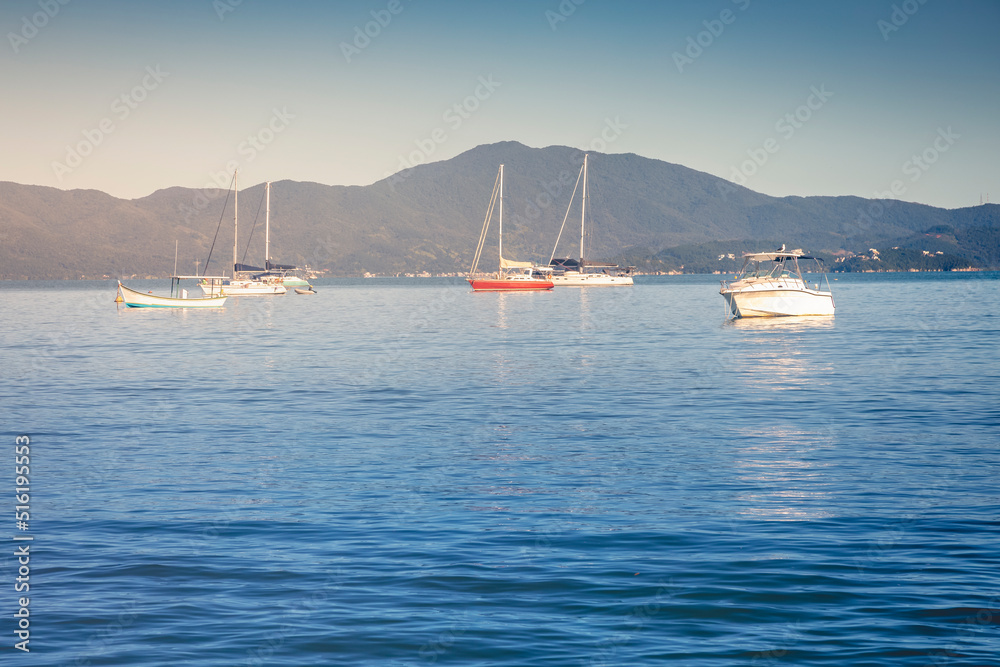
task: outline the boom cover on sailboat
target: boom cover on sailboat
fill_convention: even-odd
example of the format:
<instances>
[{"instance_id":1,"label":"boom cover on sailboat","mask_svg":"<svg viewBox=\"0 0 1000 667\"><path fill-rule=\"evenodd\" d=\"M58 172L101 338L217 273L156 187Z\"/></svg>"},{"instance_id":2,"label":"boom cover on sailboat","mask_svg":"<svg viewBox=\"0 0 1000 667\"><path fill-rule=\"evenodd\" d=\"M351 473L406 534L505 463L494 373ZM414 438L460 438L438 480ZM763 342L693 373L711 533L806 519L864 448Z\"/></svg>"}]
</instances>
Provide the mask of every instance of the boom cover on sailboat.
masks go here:
<instances>
[{"instance_id":1,"label":"boom cover on sailboat","mask_svg":"<svg viewBox=\"0 0 1000 667\"><path fill-rule=\"evenodd\" d=\"M287 265L275 264L266 259L266 266L267 270L294 270L298 268L297 266L293 265Z\"/></svg>"},{"instance_id":2,"label":"boom cover on sailboat","mask_svg":"<svg viewBox=\"0 0 1000 667\"><path fill-rule=\"evenodd\" d=\"M511 260L505 259L507 258L500 257L500 263L499 265L501 269L524 268L529 268L533 267L533 262L527 262Z\"/></svg>"},{"instance_id":3,"label":"boom cover on sailboat","mask_svg":"<svg viewBox=\"0 0 1000 667\"><path fill-rule=\"evenodd\" d=\"M263 268L241 263L237 263L235 266L235 271L240 272L250 272L261 273L265 271Z\"/></svg>"}]
</instances>

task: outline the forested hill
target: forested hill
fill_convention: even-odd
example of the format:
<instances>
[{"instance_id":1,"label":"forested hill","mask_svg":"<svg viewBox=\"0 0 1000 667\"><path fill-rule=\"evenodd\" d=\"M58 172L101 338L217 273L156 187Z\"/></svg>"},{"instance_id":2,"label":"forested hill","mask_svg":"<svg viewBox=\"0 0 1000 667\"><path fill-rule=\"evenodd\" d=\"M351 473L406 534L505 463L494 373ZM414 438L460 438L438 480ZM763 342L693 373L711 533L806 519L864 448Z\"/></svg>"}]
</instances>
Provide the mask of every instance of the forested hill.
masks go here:
<instances>
[{"instance_id":1,"label":"forested hill","mask_svg":"<svg viewBox=\"0 0 1000 667\"><path fill-rule=\"evenodd\" d=\"M476 147L451 159L415 167L368 186L331 186L305 182L276 181L271 188L271 254L274 261L329 269L333 275L414 272L458 272L468 270L500 163L505 164L504 236L505 256L542 262L550 256L583 160L582 151L566 147L530 148L514 141ZM951 210L897 201L875 201L854 197L770 197L685 167L636 155L590 153L587 258L631 261L659 269L705 270L685 260L761 244L783 244L817 253L859 252L919 236L932 228L948 228L959 256L966 251L961 241L987 246L976 249L979 265L996 260L995 229L1000 227L1000 205L987 205ZM0 279L167 275L173 270L175 240L179 246L179 271L193 273L197 259L203 271L211 247L210 273L228 272L233 252L232 198L226 192L171 187L136 200L122 200L94 190L67 190L0 182ZM259 265L263 260L263 183L240 191L240 256L257 221L245 260ZM579 202L575 203L557 255L576 256L579 240Z\"/></svg>"}]
</instances>

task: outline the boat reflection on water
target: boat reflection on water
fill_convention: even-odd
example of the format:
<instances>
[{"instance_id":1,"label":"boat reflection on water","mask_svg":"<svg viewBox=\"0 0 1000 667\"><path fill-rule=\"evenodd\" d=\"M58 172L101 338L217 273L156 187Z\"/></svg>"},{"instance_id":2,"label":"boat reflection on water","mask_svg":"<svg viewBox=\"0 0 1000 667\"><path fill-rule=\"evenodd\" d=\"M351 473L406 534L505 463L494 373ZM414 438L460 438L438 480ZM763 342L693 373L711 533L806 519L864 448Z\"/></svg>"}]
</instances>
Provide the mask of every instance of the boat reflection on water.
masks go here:
<instances>
[{"instance_id":1,"label":"boat reflection on water","mask_svg":"<svg viewBox=\"0 0 1000 667\"><path fill-rule=\"evenodd\" d=\"M744 518L771 520L813 520L834 516L828 505L832 498L828 474L831 464L818 455L819 451L831 444L835 431L830 423L796 425L776 425L770 428L756 428L741 429L744 438L734 461L734 471L741 486L734 496L737 506L737 514Z\"/></svg>"},{"instance_id":2,"label":"boat reflection on water","mask_svg":"<svg viewBox=\"0 0 1000 667\"><path fill-rule=\"evenodd\" d=\"M822 315L816 316L779 317L759 318L729 318L725 321L724 326L731 327L742 330L759 331L775 331L794 332L810 330L830 330L834 329L836 322L834 317Z\"/></svg>"},{"instance_id":3,"label":"boat reflection on water","mask_svg":"<svg viewBox=\"0 0 1000 667\"><path fill-rule=\"evenodd\" d=\"M733 470L739 485L734 498L737 514L743 518L762 520L815 520L831 516L830 452L836 448L842 430L835 407L837 399L829 378L836 370L824 347L825 336L816 336L816 332L833 331L836 324L834 316L816 316L734 318L724 324L738 332L725 361L735 396L741 397L742 416L727 434L733 443Z\"/></svg>"},{"instance_id":4,"label":"boat reflection on water","mask_svg":"<svg viewBox=\"0 0 1000 667\"><path fill-rule=\"evenodd\" d=\"M497 318L495 326L497 328L504 329L508 328L507 305L508 292L499 292L496 294L497 300Z\"/></svg>"},{"instance_id":5,"label":"boat reflection on water","mask_svg":"<svg viewBox=\"0 0 1000 667\"><path fill-rule=\"evenodd\" d=\"M741 381L743 390L752 394L766 390L778 389L799 392L807 387L813 393L829 385L825 376L834 370L831 362L816 345L816 341L809 335L817 331L833 330L836 318L825 316L799 316L776 318L736 318L726 321L724 326L747 332L739 346L739 352L732 348L725 356L725 363Z\"/></svg>"}]
</instances>

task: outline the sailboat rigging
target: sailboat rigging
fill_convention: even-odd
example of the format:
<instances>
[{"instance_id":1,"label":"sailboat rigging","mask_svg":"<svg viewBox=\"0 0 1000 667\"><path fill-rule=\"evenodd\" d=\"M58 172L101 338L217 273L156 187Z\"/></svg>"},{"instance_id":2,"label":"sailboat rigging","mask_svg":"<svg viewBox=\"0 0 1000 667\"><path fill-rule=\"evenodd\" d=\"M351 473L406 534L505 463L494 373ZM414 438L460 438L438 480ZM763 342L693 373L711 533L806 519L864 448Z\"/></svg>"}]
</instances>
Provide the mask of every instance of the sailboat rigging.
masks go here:
<instances>
[{"instance_id":1,"label":"sailboat rigging","mask_svg":"<svg viewBox=\"0 0 1000 667\"><path fill-rule=\"evenodd\" d=\"M280 275L272 275L265 269L240 263L238 258L238 171L233 178L234 190L234 239L233 262L233 277L227 280L215 281L204 280L200 285L203 292L208 296L228 295L233 296L256 295L272 295L283 294L287 292ZM265 224L265 263L269 265L269 205L270 181L265 186L265 195L268 201Z\"/></svg>"}]
</instances>

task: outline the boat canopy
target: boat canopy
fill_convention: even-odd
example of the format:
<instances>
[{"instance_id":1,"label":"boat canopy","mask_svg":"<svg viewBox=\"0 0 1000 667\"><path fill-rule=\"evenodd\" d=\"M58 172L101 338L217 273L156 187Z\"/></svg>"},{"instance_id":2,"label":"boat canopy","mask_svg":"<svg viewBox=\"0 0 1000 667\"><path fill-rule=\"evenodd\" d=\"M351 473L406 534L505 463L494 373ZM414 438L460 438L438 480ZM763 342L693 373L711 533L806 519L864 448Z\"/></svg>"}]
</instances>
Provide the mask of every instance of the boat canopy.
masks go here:
<instances>
[{"instance_id":1,"label":"boat canopy","mask_svg":"<svg viewBox=\"0 0 1000 667\"><path fill-rule=\"evenodd\" d=\"M754 261L779 261L785 259L817 259L816 257L808 256L794 252L765 252L761 253L744 253L743 258Z\"/></svg>"}]
</instances>

